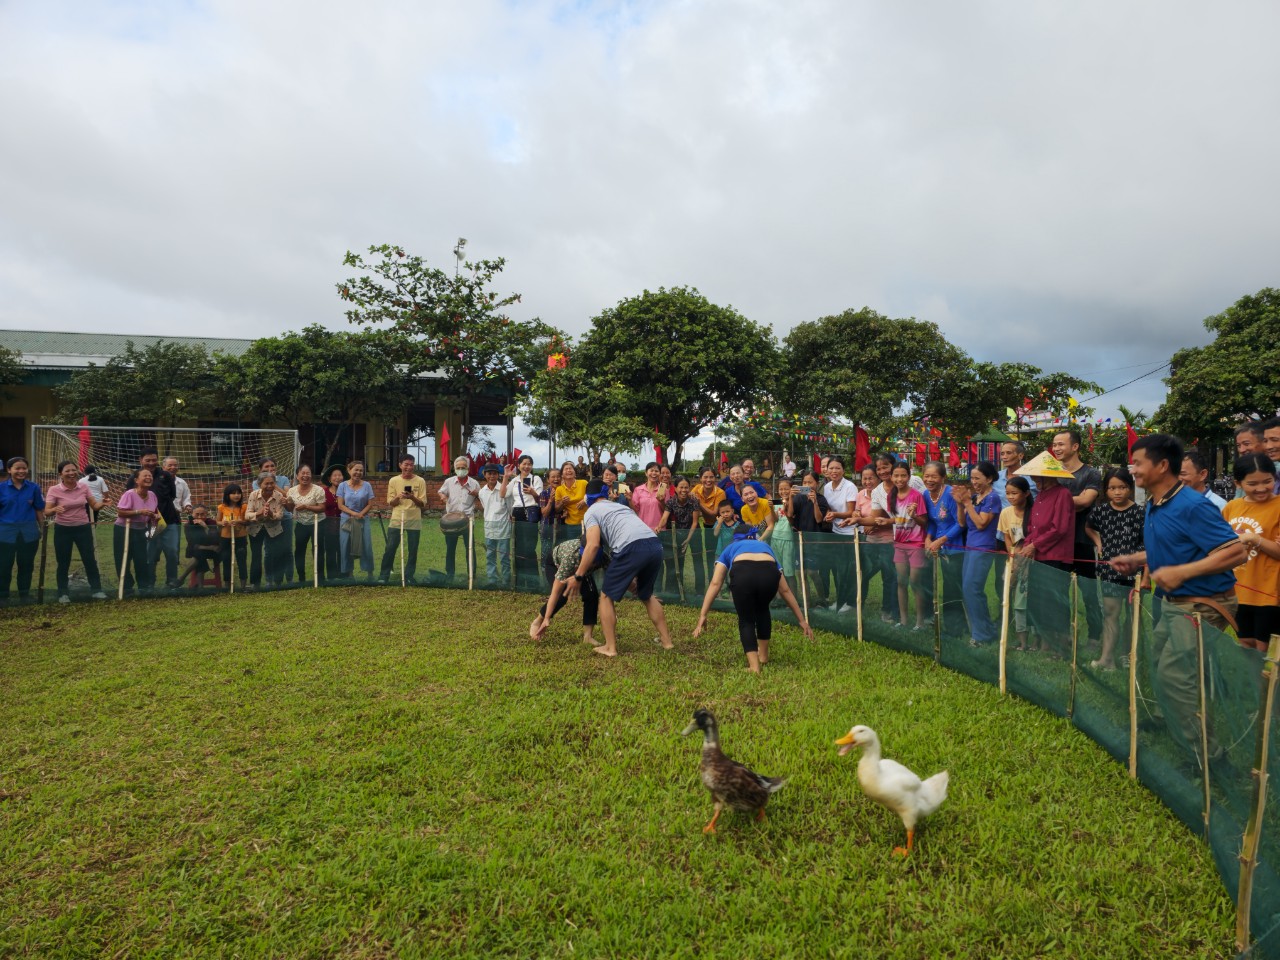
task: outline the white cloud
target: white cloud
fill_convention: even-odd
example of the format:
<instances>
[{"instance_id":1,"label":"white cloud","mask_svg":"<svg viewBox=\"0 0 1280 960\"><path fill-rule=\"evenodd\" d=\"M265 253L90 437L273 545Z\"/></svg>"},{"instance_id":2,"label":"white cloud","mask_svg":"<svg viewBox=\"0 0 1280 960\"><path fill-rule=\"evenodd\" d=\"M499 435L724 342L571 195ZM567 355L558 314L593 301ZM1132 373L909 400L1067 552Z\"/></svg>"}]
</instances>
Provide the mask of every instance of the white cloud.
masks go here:
<instances>
[{"instance_id":1,"label":"white cloud","mask_svg":"<svg viewBox=\"0 0 1280 960\"><path fill-rule=\"evenodd\" d=\"M1276 280L1280 226L1275 217L1280 68L1270 49L1280 11L1271 3L871 4L824 2L345 4L334 2L82 3L0 6L0 115L7 131L0 157L0 326L255 335L344 320L334 291L344 250L392 240L444 263L458 235L475 255L508 257L503 287L524 293L521 310L581 333L597 311L645 288L687 283L783 333L797 322L859 306L938 321L952 340L983 359L1017 359L1087 372L1164 359L1174 347L1204 340L1201 318ZM1161 393L1154 377L1120 400L1153 409Z\"/></svg>"}]
</instances>

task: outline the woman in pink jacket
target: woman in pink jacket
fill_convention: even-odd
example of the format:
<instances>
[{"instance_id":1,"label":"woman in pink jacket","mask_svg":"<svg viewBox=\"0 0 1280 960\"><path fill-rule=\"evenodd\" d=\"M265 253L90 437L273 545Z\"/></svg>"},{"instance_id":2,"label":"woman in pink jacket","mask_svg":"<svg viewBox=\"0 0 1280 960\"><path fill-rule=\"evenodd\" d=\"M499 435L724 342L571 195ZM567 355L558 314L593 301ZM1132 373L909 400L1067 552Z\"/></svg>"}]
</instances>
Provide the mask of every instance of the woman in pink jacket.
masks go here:
<instances>
[{"instance_id":1,"label":"woman in pink jacket","mask_svg":"<svg viewBox=\"0 0 1280 960\"><path fill-rule=\"evenodd\" d=\"M1031 563L1028 591L1028 612L1033 635L1032 650L1039 639L1039 649L1056 658L1069 651L1070 611L1070 577L1074 559L1075 513L1074 503L1070 490L1060 481L1072 479L1072 474L1048 452L1044 452L1016 471L1016 475L1034 477L1039 488L1029 518L1027 533L1018 554L1019 562Z\"/></svg>"}]
</instances>

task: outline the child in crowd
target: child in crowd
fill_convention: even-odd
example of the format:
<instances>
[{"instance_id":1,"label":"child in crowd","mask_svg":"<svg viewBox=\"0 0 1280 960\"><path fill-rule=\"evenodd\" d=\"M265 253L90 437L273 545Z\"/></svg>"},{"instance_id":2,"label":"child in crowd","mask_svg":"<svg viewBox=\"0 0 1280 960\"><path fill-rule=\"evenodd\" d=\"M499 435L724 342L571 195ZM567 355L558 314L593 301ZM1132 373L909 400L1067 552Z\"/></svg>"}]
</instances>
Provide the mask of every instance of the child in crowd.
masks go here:
<instances>
[{"instance_id":1,"label":"child in crowd","mask_svg":"<svg viewBox=\"0 0 1280 960\"><path fill-rule=\"evenodd\" d=\"M482 473L484 483L477 492L483 510L487 586L493 588L510 585L511 500L508 489L516 468L513 464L508 464L505 471L496 463L486 463ZM498 483L500 475L503 482Z\"/></svg>"},{"instance_id":2,"label":"child in crowd","mask_svg":"<svg viewBox=\"0 0 1280 960\"><path fill-rule=\"evenodd\" d=\"M1103 485L1105 499L1096 503L1088 514L1085 530L1097 551L1099 560L1108 561L1114 557L1137 552L1143 549L1144 512L1134 503L1135 483L1127 468L1107 470ZM1114 653L1119 637L1126 603L1135 581L1134 576L1118 573L1107 564L1099 567L1104 609L1102 647L1100 656L1089 665L1095 669L1112 670L1116 668ZM1082 587L1086 587L1087 581L1080 581Z\"/></svg>"},{"instance_id":3,"label":"child in crowd","mask_svg":"<svg viewBox=\"0 0 1280 960\"><path fill-rule=\"evenodd\" d=\"M216 523L210 520L206 508L200 504L192 507L189 521L184 527L186 546L185 557L191 561L178 578L180 583L185 580L194 573L201 578L216 567L221 553L220 531ZM198 588L200 580L194 585Z\"/></svg>"},{"instance_id":4,"label":"child in crowd","mask_svg":"<svg viewBox=\"0 0 1280 960\"><path fill-rule=\"evenodd\" d=\"M780 503L777 508L773 530L770 542L784 577L794 593L798 590L795 580L795 569L796 551L794 531L791 522L794 510L792 481L784 477L778 481L777 491Z\"/></svg>"},{"instance_id":5,"label":"child in crowd","mask_svg":"<svg viewBox=\"0 0 1280 960\"><path fill-rule=\"evenodd\" d=\"M1222 514L1249 550L1247 562L1235 569L1239 599L1237 634L1241 641L1265 650L1272 634L1280 633L1280 553L1280 498L1275 496L1275 464L1266 454L1247 453L1238 457L1233 468L1234 479L1243 496L1226 504Z\"/></svg>"},{"instance_id":6,"label":"child in crowd","mask_svg":"<svg viewBox=\"0 0 1280 960\"><path fill-rule=\"evenodd\" d=\"M221 539L220 550L223 583L232 585L232 545L234 541L234 563L239 585L243 589L246 583L248 568L246 563L247 545L247 524L245 520L245 507L243 491L238 483L230 483L224 488L222 502L218 505L216 525L220 528Z\"/></svg>"},{"instance_id":7,"label":"child in crowd","mask_svg":"<svg viewBox=\"0 0 1280 960\"><path fill-rule=\"evenodd\" d=\"M717 510L717 520L713 528L716 539L716 553L717 557L727 547L733 543L734 529L738 521L732 505L727 500L721 502Z\"/></svg>"},{"instance_id":8,"label":"child in crowd","mask_svg":"<svg viewBox=\"0 0 1280 960\"><path fill-rule=\"evenodd\" d=\"M915 599L916 615L915 630L923 630L925 626L925 595L922 584L926 563L924 551L925 529L928 522L928 509L923 497L911 484L912 475L909 466L900 463L893 467L891 475L893 487L888 496L889 513L894 525L894 560L897 579L900 626L907 627L908 605L908 582Z\"/></svg>"},{"instance_id":9,"label":"child in crowd","mask_svg":"<svg viewBox=\"0 0 1280 960\"><path fill-rule=\"evenodd\" d=\"M1029 481L1024 477L1015 476L1008 479L1004 490L1010 505L1002 510L998 522L998 530L1003 536L1008 557L1006 562L1013 565L1013 581L1011 585L1011 605L1017 642L1016 650L1027 651L1027 603L1028 563L1017 561L1017 553L1022 544L1028 524L1030 512L1034 500Z\"/></svg>"}]
</instances>

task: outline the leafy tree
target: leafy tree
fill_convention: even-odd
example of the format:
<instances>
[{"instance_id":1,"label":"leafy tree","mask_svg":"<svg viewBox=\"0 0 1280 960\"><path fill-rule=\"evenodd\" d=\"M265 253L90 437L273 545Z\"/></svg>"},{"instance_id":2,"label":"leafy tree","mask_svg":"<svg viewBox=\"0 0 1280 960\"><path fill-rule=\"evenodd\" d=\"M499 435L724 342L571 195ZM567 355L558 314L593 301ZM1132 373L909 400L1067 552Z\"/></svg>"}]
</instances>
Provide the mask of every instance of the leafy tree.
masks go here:
<instances>
[{"instance_id":1,"label":"leafy tree","mask_svg":"<svg viewBox=\"0 0 1280 960\"><path fill-rule=\"evenodd\" d=\"M351 306L344 312L351 322L375 327L386 332L394 355L410 375L433 374L437 396L462 408L464 446L471 434L471 406L476 397L494 389L513 394L531 379L545 360L545 345L556 331L540 320L514 321L503 310L521 299L518 294L499 295L491 286L505 264L505 259L462 262L461 241L457 250L459 268L453 275L390 243L369 248L368 257L348 251L343 264L361 273L337 284L338 295Z\"/></svg>"},{"instance_id":2,"label":"leafy tree","mask_svg":"<svg viewBox=\"0 0 1280 960\"><path fill-rule=\"evenodd\" d=\"M218 387L214 372L214 360L203 345L187 345L170 341L161 341L139 349L129 340L124 352L101 366L91 364L54 389L62 415L78 419L84 416L97 423L153 422L163 427L211 413L217 403Z\"/></svg>"},{"instance_id":3,"label":"leafy tree","mask_svg":"<svg viewBox=\"0 0 1280 960\"><path fill-rule=\"evenodd\" d=\"M21 361L21 353L0 346L0 399L11 399L13 395L3 389L7 386L21 384L23 377L23 371Z\"/></svg>"},{"instance_id":4,"label":"leafy tree","mask_svg":"<svg viewBox=\"0 0 1280 960\"><path fill-rule=\"evenodd\" d=\"M1234 427L1251 416L1273 417L1280 406L1280 382L1275 372L1280 366L1280 289L1268 288L1242 298L1224 312L1204 320L1205 327L1216 335L1214 341L1206 346L1181 349L1172 356L1169 375L1164 380L1169 389L1165 400L1152 419L1155 426L1205 448L1230 442Z\"/></svg>"},{"instance_id":5,"label":"leafy tree","mask_svg":"<svg viewBox=\"0 0 1280 960\"><path fill-rule=\"evenodd\" d=\"M1071 406L1072 399L1078 401L1085 394L1099 393L1102 389L1097 383L1072 376L1064 372L1044 373L1038 367L1023 363L995 363L970 361L967 369L940 377L929 389L928 405L916 410L914 416L928 415L932 421L942 422L955 437L980 433L994 422L1006 421L1008 408L1021 414L1025 399L1032 399L1034 409L1081 420L1090 417L1092 409L1086 406Z\"/></svg>"},{"instance_id":6,"label":"leafy tree","mask_svg":"<svg viewBox=\"0 0 1280 960\"><path fill-rule=\"evenodd\" d=\"M385 334L372 331L331 331L317 324L296 333L256 340L243 355L219 357L218 376L229 404L244 416L266 421L284 421L297 430L303 423L349 423L376 417L393 417L402 412L409 397L410 381L398 370ZM341 438L334 434L316 467L330 464Z\"/></svg>"},{"instance_id":7,"label":"leafy tree","mask_svg":"<svg viewBox=\"0 0 1280 960\"><path fill-rule=\"evenodd\" d=\"M640 418L626 413L631 400L630 391L622 382L612 382L574 362L563 368L542 370L534 377L528 393L515 407L535 438L542 440L554 439L563 446L587 448L592 463L605 452L636 452L647 441L653 441L653 433ZM660 437L656 441L661 444L665 439Z\"/></svg>"},{"instance_id":8,"label":"leafy tree","mask_svg":"<svg viewBox=\"0 0 1280 960\"><path fill-rule=\"evenodd\" d=\"M712 304L695 288L681 287L643 292L599 313L579 349L575 361L607 382L626 384L623 411L676 444L675 462L681 461L685 442L728 413L759 403L767 392L771 371L777 367L777 351L771 332L741 315L731 307Z\"/></svg>"},{"instance_id":9,"label":"leafy tree","mask_svg":"<svg viewBox=\"0 0 1280 960\"><path fill-rule=\"evenodd\" d=\"M913 319L892 319L866 307L796 325L785 339L782 367L786 373L777 386L778 399L789 409L842 416L880 431L904 403L912 403L917 409L932 410L934 397L954 395L958 387L947 388L963 381L969 373L969 358L947 340L935 323Z\"/></svg>"}]
</instances>

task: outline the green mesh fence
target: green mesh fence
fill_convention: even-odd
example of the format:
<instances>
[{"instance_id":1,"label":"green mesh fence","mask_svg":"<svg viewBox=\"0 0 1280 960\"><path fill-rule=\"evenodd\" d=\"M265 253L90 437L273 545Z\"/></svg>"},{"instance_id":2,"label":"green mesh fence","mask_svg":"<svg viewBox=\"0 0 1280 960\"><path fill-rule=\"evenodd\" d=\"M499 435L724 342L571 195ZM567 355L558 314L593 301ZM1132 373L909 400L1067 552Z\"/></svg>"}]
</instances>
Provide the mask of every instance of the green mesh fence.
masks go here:
<instances>
[{"instance_id":1,"label":"green mesh fence","mask_svg":"<svg viewBox=\"0 0 1280 960\"><path fill-rule=\"evenodd\" d=\"M856 642L858 638L922 657L1016 694L1068 720L1127 767L1193 831L1208 843L1225 887L1238 902L1247 827L1260 809L1250 905L1251 957L1280 957L1280 816L1274 791L1255 809L1261 779L1254 773L1265 714L1264 653L1241 645L1210 610L1158 602L1148 593L1136 604L1126 586L1077 577L1052 565L967 556L914 557L888 544L833 534L795 534L774 544L787 579L814 627ZM235 544L183 528L151 539L135 533L129 540L133 569L145 572L154 557L157 585L126 583L126 595L186 595L210 592L301 589L327 585L378 585L512 591L545 596L553 570L550 554L557 543L580 535L580 527L517 522L487 530L482 520L447 532L436 515L402 531L385 516L374 514L361 524L321 520L319 531L293 521L272 538L265 533ZM74 543L55 531L41 544L18 546L8 602L92 602L96 592L118 597L124 530L104 521ZM699 528L661 531L665 566L657 588L664 603L700 606L718 552L713 532ZM997 631L993 642L972 643L983 609ZM32 564L24 598L21 556L25 548ZM1280 773L1280 759L1272 749L1265 764L1267 775ZM80 548L97 561L98 577L92 582ZM727 589L712 609L732 611ZM781 622L794 619L779 600L774 613ZM173 573L167 553L177 539Z\"/></svg>"}]
</instances>

